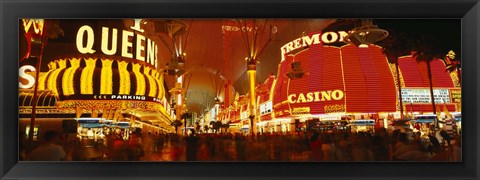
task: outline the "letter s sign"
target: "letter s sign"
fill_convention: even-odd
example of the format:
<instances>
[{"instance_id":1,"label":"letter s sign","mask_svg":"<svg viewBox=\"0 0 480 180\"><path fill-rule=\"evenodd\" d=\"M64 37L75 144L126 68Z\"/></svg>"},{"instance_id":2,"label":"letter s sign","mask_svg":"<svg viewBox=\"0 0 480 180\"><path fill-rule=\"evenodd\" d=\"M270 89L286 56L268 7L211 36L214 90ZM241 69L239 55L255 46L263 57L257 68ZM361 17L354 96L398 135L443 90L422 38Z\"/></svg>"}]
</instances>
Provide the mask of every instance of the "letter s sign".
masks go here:
<instances>
[{"instance_id":1,"label":"letter s sign","mask_svg":"<svg viewBox=\"0 0 480 180\"><path fill-rule=\"evenodd\" d=\"M19 77L27 81L27 84L23 84L21 81L23 80L20 80L19 85L19 87L23 89L27 89L33 87L33 86L35 82L35 77L31 75L26 73L27 70L31 71L29 72L34 72L36 71L35 67L34 67L30 65L26 65L19 68Z\"/></svg>"}]
</instances>

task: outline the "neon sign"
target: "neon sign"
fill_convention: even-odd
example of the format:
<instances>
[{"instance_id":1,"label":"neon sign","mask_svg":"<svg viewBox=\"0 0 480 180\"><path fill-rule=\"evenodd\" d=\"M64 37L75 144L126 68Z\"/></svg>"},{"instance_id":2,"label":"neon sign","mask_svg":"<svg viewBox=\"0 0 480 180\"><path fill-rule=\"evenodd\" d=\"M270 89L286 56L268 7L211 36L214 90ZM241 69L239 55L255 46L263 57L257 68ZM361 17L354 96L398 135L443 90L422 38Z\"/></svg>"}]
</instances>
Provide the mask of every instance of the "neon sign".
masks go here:
<instances>
[{"instance_id":1,"label":"neon sign","mask_svg":"<svg viewBox=\"0 0 480 180\"><path fill-rule=\"evenodd\" d=\"M146 62L156 67L157 67L157 54L158 48L155 42L141 34L137 34L132 31L122 30L120 35L117 28L102 27L101 44L101 52L106 55L112 55L117 54L119 44L117 41L118 37L121 36L120 53L122 57L130 58L134 58L135 53L135 59ZM85 26L80 27L77 33L76 40L76 46L78 51L83 54L92 54L96 52L94 48L95 39L94 38L94 32L93 28L87 25L83 25ZM136 24L136 26L130 27L134 30L143 31L143 29L139 29ZM134 42L131 41L132 38L137 40Z\"/></svg>"},{"instance_id":2,"label":"neon sign","mask_svg":"<svg viewBox=\"0 0 480 180\"><path fill-rule=\"evenodd\" d=\"M306 47L311 45L323 43L324 44L329 44L337 42L344 42L344 37L348 35L348 33L344 31L340 31L338 32L331 32L319 33L308 36L304 36L300 38L298 38L284 45L280 48L281 52L281 61L285 61L285 55L292 51L296 50L297 49Z\"/></svg>"},{"instance_id":3,"label":"neon sign","mask_svg":"<svg viewBox=\"0 0 480 180\"><path fill-rule=\"evenodd\" d=\"M461 90L459 89L451 89L450 91L453 104L454 103L461 103Z\"/></svg>"},{"instance_id":4,"label":"neon sign","mask_svg":"<svg viewBox=\"0 0 480 180\"><path fill-rule=\"evenodd\" d=\"M19 81L19 87L23 89L27 89L32 88L35 83L35 77L31 75L26 73L27 71L27 70L31 72L35 72L36 71L35 67L34 67L30 65L26 65L19 68L19 77L22 79L26 80L28 82L25 84Z\"/></svg>"},{"instance_id":5,"label":"neon sign","mask_svg":"<svg viewBox=\"0 0 480 180\"><path fill-rule=\"evenodd\" d=\"M289 103L293 104L296 103L302 103L313 102L326 101L339 100L343 99L345 93L341 90L334 90L332 91L323 91L309 92L305 94L304 93L292 94L289 95L288 98Z\"/></svg>"},{"instance_id":6,"label":"neon sign","mask_svg":"<svg viewBox=\"0 0 480 180\"><path fill-rule=\"evenodd\" d=\"M42 19L22 19L22 20L24 27L25 32L29 33L28 32L30 31L30 27L34 26L33 27L33 29L36 35L37 34L42 35L43 33L44 20Z\"/></svg>"}]
</instances>

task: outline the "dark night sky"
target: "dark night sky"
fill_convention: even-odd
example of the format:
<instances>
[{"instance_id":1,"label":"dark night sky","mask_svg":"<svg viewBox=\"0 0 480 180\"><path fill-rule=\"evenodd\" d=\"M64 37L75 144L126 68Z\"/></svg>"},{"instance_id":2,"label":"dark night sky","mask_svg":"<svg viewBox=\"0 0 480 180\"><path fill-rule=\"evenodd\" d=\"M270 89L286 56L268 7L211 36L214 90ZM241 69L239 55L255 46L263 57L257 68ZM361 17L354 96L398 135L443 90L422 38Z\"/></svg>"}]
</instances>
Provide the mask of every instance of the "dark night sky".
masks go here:
<instances>
[{"instance_id":1,"label":"dark night sky","mask_svg":"<svg viewBox=\"0 0 480 180\"><path fill-rule=\"evenodd\" d=\"M405 33L408 37L417 38L422 34L430 35L439 40L440 43L447 48L453 50L459 54L461 49L461 19L374 19L374 24L378 24L379 28L387 29L387 30L391 29L397 32L401 32Z\"/></svg>"}]
</instances>

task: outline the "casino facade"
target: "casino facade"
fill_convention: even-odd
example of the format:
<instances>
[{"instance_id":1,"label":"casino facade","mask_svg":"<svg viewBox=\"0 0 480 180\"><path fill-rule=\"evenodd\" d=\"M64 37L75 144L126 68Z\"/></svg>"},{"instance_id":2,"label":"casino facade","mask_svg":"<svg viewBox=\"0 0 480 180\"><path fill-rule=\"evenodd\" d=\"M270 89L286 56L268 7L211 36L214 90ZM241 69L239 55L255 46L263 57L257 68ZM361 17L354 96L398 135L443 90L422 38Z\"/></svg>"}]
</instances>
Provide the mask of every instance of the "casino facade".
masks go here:
<instances>
[{"instance_id":1,"label":"casino facade","mask_svg":"<svg viewBox=\"0 0 480 180\"><path fill-rule=\"evenodd\" d=\"M54 54L53 58L44 59L45 64L48 69L40 69L38 80L39 99L37 103L36 125L44 132L50 130L74 132L78 129L68 129L68 120L80 128L77 133L81 134L80 129L101 129L105 127L122 128L126 133L140 129L145 132L158 133L173 131L170 124L175 117L167 101L164 83L164 75L162 71L157 70L157 41L149 35L148 31L140 31L135 28L134 20L128 21L119 21L96 20L86 24L78 23L73 26L76 37L70 37L75 41L65 42L51 42L50 54ZM32 112L35 63L30 58L20 63L19 102L20 124L20 131L25 131L30 122L30 116ZM61 51L54 48L65 49Z\"/></svg>"},{"instance_id":2,"label":"casino facade","mask_svg":"<svg viewBox=\"0 0 480 180\"><path fill-rule=\"evenodd\" d=\"M432 109L426 63L417 63L411 55L399 57L399 66L403 107L400 107L396 77L395 65L390 63L382 51L382 47L375 45L368 45L368 47L358 47L352 44L333 45L332 43L341 44L343 32L314 32L294 40L281 47L281 51L283 58L278 66L277 75L268 77L263 84L258 85L256 89L257 97L257 126L260 132L292 132L299 129L307 129L322 127L326 130L353 128L360 130L371 129L382 127L386 128L396 120L400 118L400 108L402 108L406 117L413 119L420 115L432 115L435 110L441 119L448 113L461 113L461 93L460 85L457 75L446 71L446 66L443 60L434 60L431 63L433 88L437 109ZM232 119L235 127L243 127L248 128L248 118L240 116L247 113L247 104L240 99L236 108L229 108L230 115L226 114L224 119ZM302 77L292 78L287 75L295 68L299 68L304 72ZM355 124L354 121L363 121L359 124Z\"/></svg>"}]
</instances>

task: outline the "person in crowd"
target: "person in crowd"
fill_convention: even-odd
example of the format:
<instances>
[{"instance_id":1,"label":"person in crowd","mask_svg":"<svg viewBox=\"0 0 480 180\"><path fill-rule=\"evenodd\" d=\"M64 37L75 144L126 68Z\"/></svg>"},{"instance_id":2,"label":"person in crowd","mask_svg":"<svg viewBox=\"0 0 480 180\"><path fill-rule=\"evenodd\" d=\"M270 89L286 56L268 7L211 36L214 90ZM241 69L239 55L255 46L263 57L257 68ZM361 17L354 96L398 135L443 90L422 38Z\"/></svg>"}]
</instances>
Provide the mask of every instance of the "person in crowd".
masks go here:
<instances>
[{"instance_id":1,"label":"person in crowd","mask_svg":"<svg viewBox=\"0 0 480 180\"><path fill-rule=\"evenodd\" d=\"M336 154L337 160L342 161L351 161L352 159L352 154L351 149L352 149L350 141L347 139L349 138L348 133L346 133L340 136L342 137L340 140L337 144L339 144L335 147L337 147Z\"/></svg>"},{"instance_id":2,"label":"person in crowd","mask_svg":"<svg viewBox=\"0 0 480 180\"><path fill-rule=\"evenodd\" d=\"M161 135L156 136L155 141L155 152L160 152L160 154L163 150L164 145L166 140L165 136L163 134L159 134Z\"/></svg>"},{"instance_id":3,"label":"person in crowd","mask_svg":"<svg viewBox=\"0 0 480 180\"><path fill-rule=\"evenodd\" d=\"M245 161L247 159L246 154L246 145L245 138L240 134L236 134L235 136L235 140L236 152L237 160L241 161Z\"/></svg>"},{"instance_id":4,"label":"person in crowd","mask_svg":"<svg viewBox=\"0 0 480 180\"><path fill-rule=\"evenodd\" d=\"M405 133L400 133L398 137L398 141L397 142L394 146L393 158L396 159L401 155L411 150L412 147L409 146L409 142L408 135Z\"/></svg>"},{"instance_id":5,"label":"person in crowd","mask_svg":"<svg viewBox=\"0 0 480 180\"><path fill-rule=\"evenodd\" d=\"M372 147L375 161L387 161L389 158L388 146L386 143L384 138L379 135L375 135L373 138Z\"/></svg>"},{"instance_id":6,"label":"person in crowd","mask_svg":"<svg viewBox=\"0 0 480 180\"><path fill-rule=\"evenodd\" d=\"M189 161L196 161L197 159L197 155L199 143L200 141L198 137L197 137L194 129L190 129L190 134L189 136L185 138L186 146L186 160Z\"/></svg>"},{"instance_id":7,"label":"person in crowd","mask_svg":"<svg viewBox=\"0 0 480 180\"><path fill-rule=\"evenodd\" d=\"M127 151L131 151L128 154L130 155L129 159L134 161L138 161L144 159L145 154L144 147L142 143L141 133L139 132L134 132L130 137L128 141L128 147Z\"/></svg>"},{"instance_id":8,"label":"person in crowd","mask_svg":"<svg viewBox=\"0 0 480 180\"><path fill-rule=\"evenodd\" d=\"M332 138L331 134L325 134L323 137L323 143L322 145L323 159L321 160L326 161L332 161L336 160L336 156L335 151L336 153L336 148Z\"/></svg>"},{"instance_id":9,"label":"person in crowd","mask_svg":"<svg viewBox=\"0 0 480 180\"><path fill-rule=\"evenodd\" d=\"M60 145L61 141L60 134L55 131L46 131L44 135L44 142L32 151L29 155L29 160L34 161L62 161L66 159L66 154L63 147Z\"/></svg>"},{"instance_id":10,"label":"person in crowd","mask_svg":"<svg viewBox=\"0 0 480 180\"><path fill-rule=\"evenodd\" d=\"M208 148L206 144L206 136L202 135L200 139L200 146L198 152L199 150L198 156L198 160L203 161L207 161L208 159Z\"/></svg>"},{"instance_id":11,"label":"person in crowd","mask_svg":"<svg viewBox=\"0 0 480 180\"><path fill-rule=\"evenodd\" d=\"M367 148L368 146L367 142L368 138L364 133L360 133L353 136L351 142L352 140L352 160L355 161L370 161L374 159L373 157L373 153L371 150Z\"/></svg>"},{"instance_id":12,"label":"person in crowd","mask_svg":"<svg viewBox=\"0 0 480 180\"><path fill-rule=\"evenodd\" d=\"M409 151L406 152L397 156L396 159L400 161L425 161L429 160L427 154L428 153L426 149L422 148L421 144L415 144L417 143L407 146L410 148Z\"/></svg>"},{"instance_id":13,"label":"person in crowd","mask_svg":"<svg viewBox=\"0 0 480 180\"><path fill-rule=\"evenodd\" d=\"M323 159L323 155L322 146L323 144L320 138L321 138L319 133L314 133L311 138L310 143L311 156L313 161L320 161Z\"/></svg>"},{"instance_id":14,"label":"person in crowd","mask_svg":"<svg viewBox=\"0 0 480 180\"><path fill-rule=\"evenodd\" d=\"M432 133L428 135L428 137L430 141L429 146L428 144L428 148L427 148L430 153L430 156L434 156L436 154L434 154L440 147L440 143L437 138L437 137Z\"/></svg>"},{"instance_id":15,"label":"person in crowd","mask_svg":"<svg viewBox=\"0 0 480 180\"><path fill-rule=\"evenodd\" d=\"M152 160L152 155L154 148L154 138L152 136L151 132L146 133L142 134L141 138L143 149L144 154L145 156L145 160Z\"/></svg>"},{"instance_id":16,"label":"person in crowd","mask_svg":"<svg viewBox=\"0 0 480 180\"><path fill-rule=\"evenodd\" d=\"M206 138L206 145L209 153L208 156L210 160L213 160L215 158L216 154L215 140L213 136L214 135L208 134Z\"/></svg>"},{"instance_id":17,"label":"person in crowd","mask_svg":"<svg viewBox=\"0 0 480 180\"><path fill-rule=\"evenodd\" d=\"M445 130L441 130L440 133L441 136L443 141L442 140L442 144L444 144L446 146L451 146L451 142L449 141L451 141L451 137L450 136Z\"/></svg>"},{"instance_id":18,"label":"person in crowd","mask_svg":"<svg viewBox=\"0 0 480 180\"><path fill-rule=\"evenodd\" d=\"M452 159L450 160L457 162L461 161L462 160L461 151L461 146L462 148L461 144L462 144L461 136L456 136L455 141L453 144L452 149Z\"/></svg>"}]
</instances>

